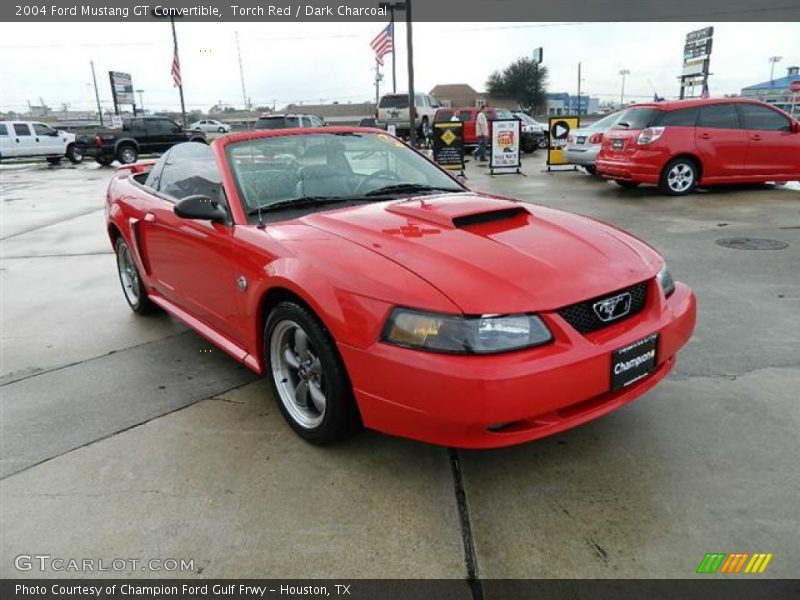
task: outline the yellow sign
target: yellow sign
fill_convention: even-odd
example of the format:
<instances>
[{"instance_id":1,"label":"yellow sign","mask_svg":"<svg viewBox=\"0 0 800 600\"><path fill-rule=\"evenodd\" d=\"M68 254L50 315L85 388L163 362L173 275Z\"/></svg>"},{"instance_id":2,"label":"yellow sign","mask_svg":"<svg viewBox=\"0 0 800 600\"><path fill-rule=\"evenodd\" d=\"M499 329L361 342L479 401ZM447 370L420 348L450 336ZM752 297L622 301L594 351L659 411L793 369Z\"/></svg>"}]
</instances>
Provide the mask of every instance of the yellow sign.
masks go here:
<instances>
[{"instance_id":1,"label":"yellow sign","mask_svg":"<svg viewBox=\"0 0 800 600\"><path fill-rule=\"evenodd\" d=\"M580 124L579 116L559 116L549 118L549 142L547 160L547 165L552 166L565 165L569 164L566 158L565 151L568 141L568 137L571 131L579 128Z\"/></svg>"}]
</instances>

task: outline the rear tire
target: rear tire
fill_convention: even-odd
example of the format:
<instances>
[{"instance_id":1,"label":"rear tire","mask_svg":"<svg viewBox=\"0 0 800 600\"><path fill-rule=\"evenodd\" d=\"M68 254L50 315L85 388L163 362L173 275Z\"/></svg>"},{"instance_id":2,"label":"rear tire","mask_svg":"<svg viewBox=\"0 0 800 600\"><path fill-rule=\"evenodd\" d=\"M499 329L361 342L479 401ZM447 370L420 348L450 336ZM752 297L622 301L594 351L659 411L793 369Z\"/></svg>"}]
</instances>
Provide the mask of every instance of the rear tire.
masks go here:
<instances>
[{"instance_id":1,"label":"rear tire","mask_svg":"<svg viewBox=\"0 0 800 600\"><path fill-rule=\"evenodd\" d=\"M625 189L633 189L639 186L641 184L638 182L626 180L615 180L616 184Z\"/></svg>"},{"instance_id":2,"label":"rear tire","mask_svg":"<svg viewBox=\"0 0 800 600\"><path fill-rule=\"evenodd\" d=\"M76 144L70 144L67 149L66 154L67 159L73 164L78 164L82 162L83 158L83 154Z\"/></svg>"},{"instance_id":3,"label":"rear tire","mask_svg":"<svg viewBox=\"0 0 800 600\"><path fill-rule=\"evenodd\" d=\"M219 133L225 133L225 128L223 127L219 127L218 130Z\"/></svg>"},{"instance_id":4,"label":"rear tire","mask_svg":"<svg viewBox=\"0 0 800 600\"><path fill-rule=\"evenodd\" d=\"M116 159L123 165L135 163L138 158L138 150L131 144L122 144L117 150Z\"/></svg>"},{"instance_id":5,"label":"rear tire","mask_svg":"<svg viewBox=\"0 0 800 600\"><path fill-rule=\"evenodd\" d=\"M696 187L698 178L698 168L694 161L688 158L679 157L669 162L662 172L660 180L660 187L663 192L669 195L676 196L686 195L692 193Z\"/></svg>"},{"instance_id":6,"label":"rear tire","mask_svg":"<svg viewBox=\"0 0 800 600\"><path fill-rule=\"evenodd\" d=\"M353 397L352 386L332 336L311 311L294 301L288 300L278 303L270 312L264 328L264 361L266 374L272 393L284 417L292 429L305 440L318 445L339 441L351 436L361 428L361 420Z\"/></svg>"},{"instance_id":7,"label":"rear tire","mask_svg":"<svg viewBox=\"0 0 800 600\"><path fill-rule=\"evenodd\" d=\"M584 166L584 168L588 174L592 176L596 176L597 175L597 171L595 166L591 165L586 165L588 166Z\"/></svg>"},{"instance_id":8,"label":"rear tire","mask_svg":"<svg viewBox=\"0 0 800 600\"><path fill-rule=\"evenodd\" d=\"M132 254L124 238L120 235L117 239L115 245L118 273L124 296L132 311L140 315L144 315L154 312L156 306L150 299L145 289L140 275Z\"/></svg>"}]
</instances>

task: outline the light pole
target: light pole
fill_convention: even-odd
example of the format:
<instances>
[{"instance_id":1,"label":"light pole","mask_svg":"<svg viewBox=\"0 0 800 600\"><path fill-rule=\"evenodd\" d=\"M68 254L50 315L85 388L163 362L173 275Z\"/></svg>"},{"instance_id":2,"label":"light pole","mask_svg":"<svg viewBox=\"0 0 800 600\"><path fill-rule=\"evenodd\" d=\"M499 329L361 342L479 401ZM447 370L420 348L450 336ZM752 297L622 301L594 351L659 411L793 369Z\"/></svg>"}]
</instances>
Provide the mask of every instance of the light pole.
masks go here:
<instances>
[{"instance_id":1,"label":"light pole","mask_svg":"<svg viewBox=\"0 0 800 600\"><path fill-rule=\"evenodd\" d=\"M388 10L390 14L390 18L392 37L393 50L392 51L392 73L393 93L396 93L396 59L395 46L396 42L395 37L395 12L396 10L400 11L405 10L405 2L379 2L379 8L384 8Z\"/></svg>"},{"instance_id":2,"label":"light pole","mask_svg":"<svg viewBox=\"0 0 800 600\"><path fill-rule=\"evenodd\" d=\"M770 87L772 87L774 79L774 71L776 63L780 62L783 57L779 56L773 56L768 59L771 64L770 81Z\"/></svg>"},{"instance_id":3,"label":"light pole","mask_svg":"<svg viewBox=\"0 0 800 600\"><path fill-rule=\"evenodd\" d=\"M620 104L620 108L624 107L625 80L626 76L630 74L630 71L627 69L623 69L618 72L622 77L621 89Z\"/></svg>"},{"instance_id":4,"label":"light pole","mask_svg":"<svg viewBox=\"0 0 800 600\"><path fill-rule=\"evenodd\" d=\"M97 106L100 123L100 126L103 127L103 116L102 109L99 96L95 71L94 64L93 60L90 60L93 82L94 89Z\"/></svg>"},{"instance_id":5,"label":"light pole","mask_svg":"<svg viewBox=\"0 0 800 600\"><path fill-rule=\"evenodd\" d=\"M146 113L143 101L143 94L145 90L141 89L137 89L136 92L139 96L140 103L140 107L143 115Z\"/></svg>"}]
</instances>

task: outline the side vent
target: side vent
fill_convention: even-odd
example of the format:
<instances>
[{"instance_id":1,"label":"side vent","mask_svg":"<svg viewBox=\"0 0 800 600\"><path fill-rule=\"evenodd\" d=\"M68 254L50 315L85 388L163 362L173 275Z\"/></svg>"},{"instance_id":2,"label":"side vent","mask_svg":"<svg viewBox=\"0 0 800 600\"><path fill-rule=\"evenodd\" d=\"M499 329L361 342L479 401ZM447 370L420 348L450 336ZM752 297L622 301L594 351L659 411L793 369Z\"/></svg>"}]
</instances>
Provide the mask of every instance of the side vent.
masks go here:
<instances>
[{"instance_id":1,"label":"side vent","mask_svg":"<svg viewBox=\"0 0 800 600\"><path fill-rule=\"evenodd\" d=\"M511 220L521 216L531 215L527 210L521 207L513 207L498 210L482 212L453 218L453 225L457 228L466 228L472 226L503 221Z\"/></svg>"}]
</instances>

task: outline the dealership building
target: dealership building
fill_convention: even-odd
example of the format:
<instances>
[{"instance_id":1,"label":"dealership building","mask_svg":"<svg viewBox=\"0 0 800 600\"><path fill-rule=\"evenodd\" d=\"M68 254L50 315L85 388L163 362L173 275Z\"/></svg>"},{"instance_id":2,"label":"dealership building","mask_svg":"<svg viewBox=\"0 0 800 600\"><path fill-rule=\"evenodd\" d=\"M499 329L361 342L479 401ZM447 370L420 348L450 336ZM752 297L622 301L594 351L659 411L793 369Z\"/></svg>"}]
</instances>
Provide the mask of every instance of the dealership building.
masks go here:
<instances>
[{"instance_id":1,"label":"dealership building","mask_svg":"<svg viewBox=\"0 0 800 600\"><path fill-rule=\"evenodd\" d=\"M787 112L790 112L792 107L792 94L789 88L792 82L796 81L800 81L800 67L796 66L790 66L785 77L753 85L746 87L741 90L741 96L745 97L754 98L770 103ZM795 109L795 113L800 112L800 102L796 102Z\"/></svg>"}]
</instances>

